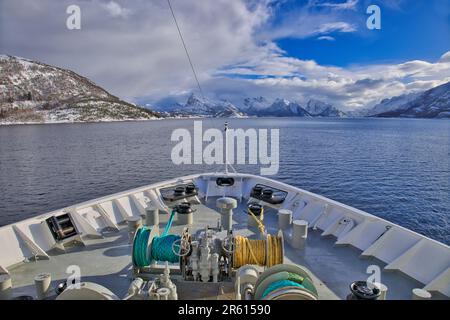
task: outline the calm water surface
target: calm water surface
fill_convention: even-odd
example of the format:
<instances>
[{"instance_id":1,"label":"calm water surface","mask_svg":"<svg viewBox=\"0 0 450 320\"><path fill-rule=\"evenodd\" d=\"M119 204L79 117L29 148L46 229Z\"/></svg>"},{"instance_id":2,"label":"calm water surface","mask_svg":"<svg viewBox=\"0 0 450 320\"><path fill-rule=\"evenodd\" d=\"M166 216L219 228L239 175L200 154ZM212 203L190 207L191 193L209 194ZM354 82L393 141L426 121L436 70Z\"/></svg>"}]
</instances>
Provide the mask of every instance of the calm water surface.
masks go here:
<instances>
[{"instance_id":1,"label":"calm water surface","mask_svg":"<svg viewBox=\"0 0 450 320\"><path fill-rule=\"evenodd\" d=\"M450 245L450 189L449 148L450 122L442 120L344 119L306 119L267 118L263 119L229 119L232 128L280 128L280 170L274 178L325 196L384 218ZM194 120L165 120L159 121L110 123L9 126L0 127L0 225L4 225L29 217L98 197L186 174L217 170L218 166L195 165L175 166L170 159L171 148L175 145L170 140L171 132L177 128L186 128L192 131ZM222 127L224 119L204 120L204 127ZM259 169L254 166L236 166L239 171L259 174Z\"/></svg>"}]
</instances>

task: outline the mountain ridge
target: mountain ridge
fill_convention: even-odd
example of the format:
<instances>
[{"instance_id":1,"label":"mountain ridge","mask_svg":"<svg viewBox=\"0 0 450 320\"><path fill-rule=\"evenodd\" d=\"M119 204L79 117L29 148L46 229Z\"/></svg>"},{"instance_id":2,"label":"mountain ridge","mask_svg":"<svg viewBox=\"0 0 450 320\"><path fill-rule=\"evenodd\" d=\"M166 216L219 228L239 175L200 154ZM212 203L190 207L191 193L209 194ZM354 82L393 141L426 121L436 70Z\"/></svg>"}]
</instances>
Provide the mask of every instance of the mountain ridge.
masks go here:
<instances>
[{"instance_id":1,"label":"mountain ridge","mask_svg":"<svg viewBox=\"0 0 450 320\"><path fill-rule=\"evenodd\" d=\"M76 122L104 121L139 120L160 118L159 114L151 110L140 107L120 99L99 86L89 79L80 75L73 71L31 60L14 56L0 55L0 123L21 123Z\"/></svg>"},{"instance_id":2,"label":"mountain ridge","mask_svg":"<svg viewBox=\"0 0 450 320\"><path fill-rule=\"evenodd\" d=\"M438 86L421 92L406 94L382 100L381 102L368 111L367 116L374 117L395 117L418 118L450 118L450 82Z\"/></svg>"},{"instance_id":3,"label":"mountain ridge","mask_svg":"<svg viewBox=\"0 0 450 320\"><path fill-rule=\"evenodd\" d=\"M264 97L248 97L244 99L241 108L228 101L224 100L216 101L209 99L199 97L192 92L184 104L178 103L164 107L156 107L157 111L166 112L170 115L179 116L206 116L215 117L219 116L234 117L246 117L250 116L265 117L290 117L345 117L346 114L331 105L321 101L312 99L305 105L283 98L277 98L271 102Z\"/></svg>"},{"instance_id":4,"label":"mountain ridge","mask_svg":"<svg viewBox=\"0 0 450 320\"><path fill-rule=\"evenodd\" d=\"M331 104L317 99L309 99L302 103L281 97L271 100L263 96L242 98L242 103L234 104L227 100L215 100L198 96L191 92L185 103L177 103L163 107L146 108L124 101L110 93L86 77L80 75L73 71L24 58L0 54L0 124L11 123L28 123L111 121L154 119L164 117L227 117L231 118L254 117L332 117L336 118L349 117L398 117L421 118L450 118L450 82L424 91L406 94L384 99L374 106L353 111L344 112Z\"/></svg>"}]
</instances>

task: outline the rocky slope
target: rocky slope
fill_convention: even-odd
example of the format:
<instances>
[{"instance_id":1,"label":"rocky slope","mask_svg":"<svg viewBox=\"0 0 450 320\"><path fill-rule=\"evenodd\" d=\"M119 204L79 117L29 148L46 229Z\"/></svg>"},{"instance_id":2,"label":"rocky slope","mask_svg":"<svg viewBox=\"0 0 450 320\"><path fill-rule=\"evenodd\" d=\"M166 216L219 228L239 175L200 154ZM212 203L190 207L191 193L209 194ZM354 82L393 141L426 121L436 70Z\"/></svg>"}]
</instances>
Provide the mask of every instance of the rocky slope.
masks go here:
<instances>
[{"instance_id":1,"label":"rocky slope","mask_svg":"<svg viewBox=\"0 0 450 320\"><path fill-rule=\"evenodd\" d=\"M0 56L0 123L57 122L109 121L146 119L159 118L159 114L150 110L123 101L109 93L86 78L79 75L72 71L21 58L10 56Z\"/></svg>"}]
</instances>

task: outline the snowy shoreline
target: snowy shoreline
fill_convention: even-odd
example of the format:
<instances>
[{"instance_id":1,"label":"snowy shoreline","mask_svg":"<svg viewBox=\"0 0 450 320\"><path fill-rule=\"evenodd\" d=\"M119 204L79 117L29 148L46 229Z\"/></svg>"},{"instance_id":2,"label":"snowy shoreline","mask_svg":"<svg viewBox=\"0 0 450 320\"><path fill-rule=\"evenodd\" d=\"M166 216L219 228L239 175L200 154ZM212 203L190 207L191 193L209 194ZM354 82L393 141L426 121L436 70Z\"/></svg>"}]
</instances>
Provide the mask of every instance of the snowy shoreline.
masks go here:
<instances>
[{"instance_id":1,"label":"snowy shoreline","mask_svg":"<svg viewBox=\"0 0 450 320\"><path fill-rule=\"evenodd\" d=\"M0 126L24 125L37 125L60 124L72 124L95 123L101 123L124 122L128 122L149 121L160 120L169 119L167 118L161 118L153 117L155 118L145 119L146 118L138 119L122 119L118 120L114 119L96 120L88 121L75 121L67 120L55 121L33 122L34 121L27 122L23 122L19 121L15 122L7 121L0 121Z\"/></svg>"},{"instance_id":2,"label":"snowy shoreline","mask_svg":"<svg viewBox=\"0 0 450 320\"><path fill-rule=\"evenodd\" d=\"M172 120L195 119L216 119L216 117L204 116L166 116L164 117L141 118L135 119L104 119L88 121L59 120L41 121L29 121L25 122L21 121L0 121L0 126L25 125L35 125L58 124L70 124L93 123L101 123L124 122L136 122L143 121L166 120ZM247 116L243 117L229 117L226 119L243 119L258 118L256 117Z\"/></svg>"},{"instance_id":3,"label":"snowy shoreline","mask_svg":"<svg viewBox=\"0 0 450 320\"><path fill-rule=\"evenodd\" d=\"M0 126L29 125L41 125L64 124L82 124L105 123L128 122L160 121L165 120L187 120L191 119L195 120L202 119L219 119L221 118L209 117L199 117L194 116L190 117L166 117L146 119L135 119L113 120L80 121L58 121L36 122L0 122ZM346 119L363 119L382 120L380 119L389 120L448 120L448 118L423 118L401 117L348 117L344 118L326 117L319 117L321 118L337 120ZM231 118L231 119L250 119L273 118L291 118L289 117L238 117L236 118ZM303 118L306 119L318 119L316 118ZM224 119L230 119L230 118L223 118Z\"/></svg>"}]
</instances>

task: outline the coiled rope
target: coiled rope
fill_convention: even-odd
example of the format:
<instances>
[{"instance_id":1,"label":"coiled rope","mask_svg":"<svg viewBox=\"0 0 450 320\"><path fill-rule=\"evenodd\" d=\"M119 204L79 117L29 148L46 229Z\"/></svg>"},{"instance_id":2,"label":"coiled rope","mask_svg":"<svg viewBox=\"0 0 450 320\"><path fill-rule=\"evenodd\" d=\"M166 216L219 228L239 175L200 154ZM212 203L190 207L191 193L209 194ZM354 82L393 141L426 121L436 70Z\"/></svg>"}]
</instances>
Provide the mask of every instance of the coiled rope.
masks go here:
<instances>
[{"instance_id":1,"label":"coiled rope","mask_svg":"<svg viewBox=\"0 0 450 320\"><path fill-rule=\"evenodd\" d=\"M173 242L180 240L182 238L178 235L167 235L159 237L157 236L153 239L152 243L151 256L152 260L159 261L166 261L172 263L179 262L179 255L175 254L172 246L176 247Z\"/></svg>"},{"instance_id":2,"label":"coiled rope","mask_svg":"<svg viewBox=\"0 0 450 320\"><path fill-rule=\"evenodd\" d=\"M265 297L272 292L281 288L290 287L294 286L295 287L305 288L302 285L296 282L289 280L279 280L281 281L276 281L272 283L267 287L262 296L263 299Z\"/></svg>"},{"instance_id":3,"label":"coiled rope","mask_svg":"<svg viewBox=\"0 0 450 320\"><path fill-rule=\"evenodd\" d=\"M287 278L282 280L275 281L268 286L263 293L262 298L266 297L268 295L272 292L281 288L292 287L298 287L306 290L312 293L317 297L317 290L312 282L307 278L305 278L295 273L288 272Z\"/></svg>"},{"instance_id":4,"label":"coiled rope","mask_svg":"<svg viewBox=\"0 0 450 320\"><path fill-rule=\"evenodd\" d=\"M245 237L237 235L235 237L235 249L233 252L233 267L238 268L247 264L253 264L270 267L274 265L283 263L283 259L282 238L277 236L273 236L269 234L266 239L260 240L249 239Z\"/></svg>"},{"instance_id":5,"label":"coiled rope","mask_svg":"<svg viewBox=\"0 0 450 320\"><path fill-rule=\"evenodd\" d=\"M140 267L149 266L150 262L148 255L148 249L147 251L149 237L150 235L151 229L145 226L141 226L136 232L133 245L133 250L132 257L133 265Z\"/></svg>"},{"instance_id":6,"label":"coiled rope","mask_svg":"<svg viewBox=\"0 0 450 320\"><path fill-rule=\"evenodd\" d=\"M150 255L148 254L149 240L151 230L148 226L143 226L136 231L136 235L134 239L132 259L134 266L141 267L149 266L152 261L165 261L174 263L179 261L179 255L175 254L177 245L173 243L181 239L180 235L167 235L172 225L176 211L173 210L164 231L161 236L156 236L152 239L152 243L150 245Z\"/></svg>"}]
</instances>

